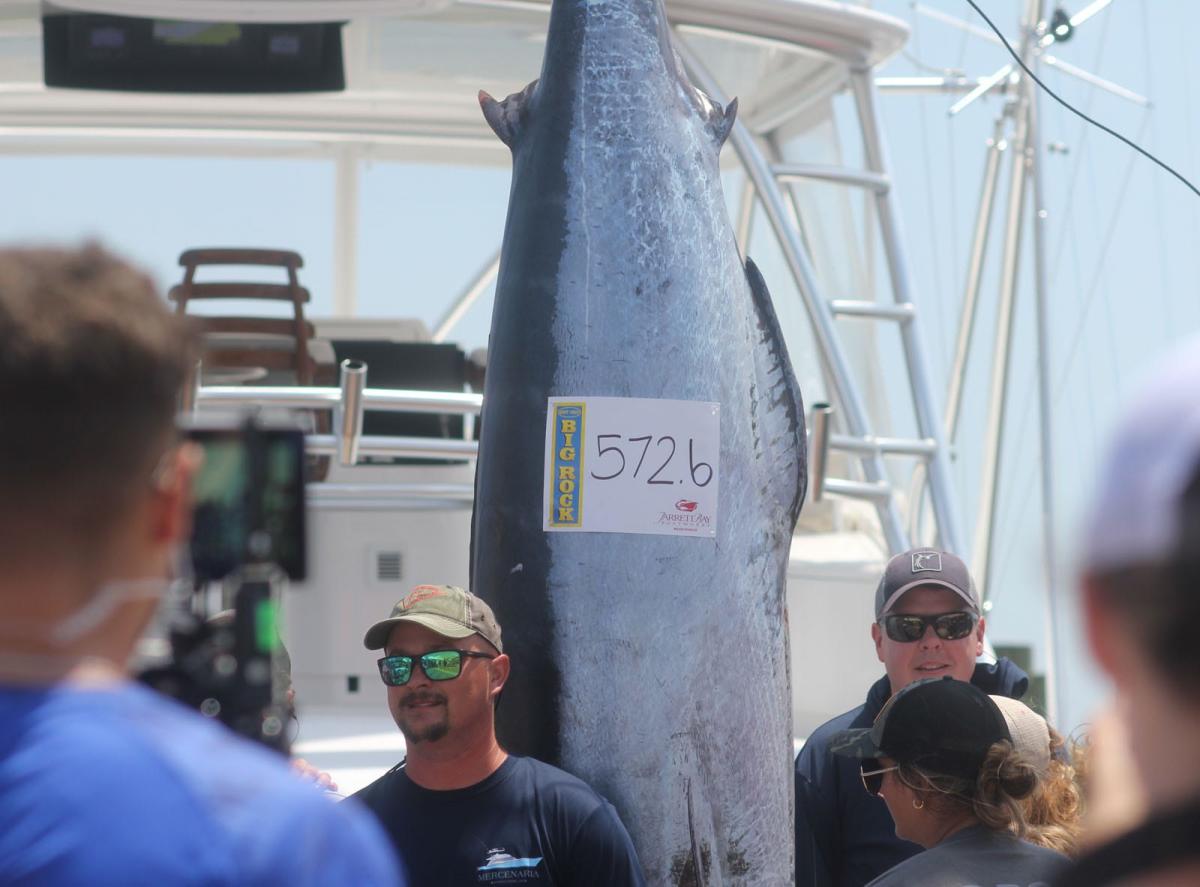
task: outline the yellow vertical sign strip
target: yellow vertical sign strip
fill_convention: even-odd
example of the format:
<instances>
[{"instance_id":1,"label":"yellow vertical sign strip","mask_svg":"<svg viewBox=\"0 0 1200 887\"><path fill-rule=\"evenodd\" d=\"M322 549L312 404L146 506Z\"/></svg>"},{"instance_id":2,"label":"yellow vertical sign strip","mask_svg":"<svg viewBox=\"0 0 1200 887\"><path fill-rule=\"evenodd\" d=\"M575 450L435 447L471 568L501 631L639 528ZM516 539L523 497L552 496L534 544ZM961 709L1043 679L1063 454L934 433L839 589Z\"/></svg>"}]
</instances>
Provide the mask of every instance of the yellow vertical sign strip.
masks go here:
<instances>
[{"instance_id":1,"label":"yellow vertical sign strip","mask_svg":"<svg viewBox=\"0 0 1200 887\"><path fill-rule=\"evenodd\" d=\"M552 488L549 500L548 527L582 527L582 504L583 456L586 412L586 404L581 402L571 403L554 403L552 443L554 447L551 478Z\"/></svg>"}]
</instances>

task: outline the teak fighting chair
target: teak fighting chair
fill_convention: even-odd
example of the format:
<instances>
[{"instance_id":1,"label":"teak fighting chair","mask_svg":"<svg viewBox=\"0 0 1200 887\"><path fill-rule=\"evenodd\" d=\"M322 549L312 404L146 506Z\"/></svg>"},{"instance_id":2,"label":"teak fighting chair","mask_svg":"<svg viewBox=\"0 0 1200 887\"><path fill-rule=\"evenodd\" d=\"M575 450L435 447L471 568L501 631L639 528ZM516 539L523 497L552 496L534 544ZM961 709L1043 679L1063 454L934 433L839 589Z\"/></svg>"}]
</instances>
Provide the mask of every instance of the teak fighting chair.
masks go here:
<instances>
[{"instance_id":1,"label":"teak fighting chair","mask_svg":"<svg viewBox=\"0 0 1200 887\"><path fill-rule=\"evenodd\" d=\"M319 366L310 353L309 343L314 334L312 324L304 319L304 304L310 300L309 291L298 284L297 269L304 265L301 256L294 251L261 249L210 248L185 250L178 259L185 270L183 282L171 288L169 295L179 314L187 313L188 302L200 300L239 299L282 301L292 304L292 318L233 316L191 315L203 334L202 363L205 371L242 370L251 373L250 381L280 372L290 373L297 385L311 385L317 382L334 384L334 367ZM204 266L232 266L275 266L286 270L287 283L241 282L235 281L195 282L197 270Z\"/></svg>"}]
</instances>

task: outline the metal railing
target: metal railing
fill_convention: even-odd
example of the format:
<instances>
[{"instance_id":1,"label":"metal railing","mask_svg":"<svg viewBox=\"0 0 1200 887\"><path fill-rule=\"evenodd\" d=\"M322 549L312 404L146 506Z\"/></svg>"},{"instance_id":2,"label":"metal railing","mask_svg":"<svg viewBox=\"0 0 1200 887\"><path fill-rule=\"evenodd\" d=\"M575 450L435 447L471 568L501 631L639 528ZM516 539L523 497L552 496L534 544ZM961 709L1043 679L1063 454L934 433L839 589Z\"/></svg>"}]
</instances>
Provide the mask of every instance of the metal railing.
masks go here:
<instances>
[{"instance_id":1,"label":"metal railing","mask_svg":"<svg viewBox=\"0 0 1200 887\"><path fill-rule=\"evenodd\" d=\"M338 387L204 386L192 388L183 409L189 411L212 407L252 410L270 408L331 412L333 433L306 434L306 451L313 456L331 457L343 468L369 464L373 458L433 459L459 463L474 461L479 447L473 438L474 418L481 412L482 394L370 388L366 386L368 366L359 361L342 361ZM308 499L314 507L369 509L396 507L469 507L473 501L473 484L452 482L352 483L337 481L315 481L308 484ZM434 414L464 417L463 439L363 434L362 430L365 412Z\"/></svg>"}]
</instances>

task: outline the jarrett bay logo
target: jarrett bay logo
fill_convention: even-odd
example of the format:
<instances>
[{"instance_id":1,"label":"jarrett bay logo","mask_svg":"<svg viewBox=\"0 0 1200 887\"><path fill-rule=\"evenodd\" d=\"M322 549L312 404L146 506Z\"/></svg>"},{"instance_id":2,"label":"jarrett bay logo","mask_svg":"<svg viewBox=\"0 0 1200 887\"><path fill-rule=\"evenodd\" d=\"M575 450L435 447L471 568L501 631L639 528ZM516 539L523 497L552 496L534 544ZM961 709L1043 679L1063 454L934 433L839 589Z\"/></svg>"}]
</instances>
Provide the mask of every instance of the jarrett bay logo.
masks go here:
<instances>
[{"instance_id":1,"label":"jarrett bay logo","mask_svg":"<svg viewBox=\"0 0 1200 887\"><path fill-rule=\"evenodd\" d=\"M674 512L660 511L656 520L656 524L668 526L674 531L691 533L711 530L712 526L712 519L711 515L698 511L698 503L690 500L680 500L674 504Z\"/></svg>"},{"instance_id":2,"label":"jarrett bay logo","mask_svg":"<svg viewBox=\"0 0 1200 887\"><path fill-rule=\"evenodd\" d=\"M496 883L517 884L532 883L541 879L539 867L543 857L515 858L502 847L489 850L483 865L478 867L477 883Z\"/></svg>"}]
</instances>

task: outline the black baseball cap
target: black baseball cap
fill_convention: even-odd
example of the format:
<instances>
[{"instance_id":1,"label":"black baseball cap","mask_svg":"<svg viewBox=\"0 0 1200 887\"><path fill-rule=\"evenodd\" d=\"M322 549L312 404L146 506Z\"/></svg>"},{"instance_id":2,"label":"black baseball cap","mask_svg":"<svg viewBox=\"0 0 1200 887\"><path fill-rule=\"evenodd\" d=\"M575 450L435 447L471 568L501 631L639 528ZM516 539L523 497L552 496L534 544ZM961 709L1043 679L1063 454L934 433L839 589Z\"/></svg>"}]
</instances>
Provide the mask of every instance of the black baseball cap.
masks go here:
<instances>
[{"instance_id":1,"label":"black baseball cap","mask_svg":"<svg viewBox=\"0 0 1200 887\"><path fill-rule=\"evenodd\" d=\"M831 748L835 755L859 758L889 758L903 765L912 765L932 774L976 780L989 749L995 742L1012 739L1006 720L996 704L986 693L967 682L944 677L918 681L902 689L887 702L871 727L841 731L832 737Z\"/></svg>"},{"instance_id":2,"label":"black baseball cap","mask_svg":"<svg viewBox=\"0 0 1200 887\"><path fill-rule=\"evenodd\" d=\"M916 587L929 586L942 586L954 591L968 606L975 615L981 615L980 597L965 563L958 556L946 551L928 548L910 549L889 559L875 595L875 617L877 621L887 614L904 593Z\"/></svg>"}]
</instances>

